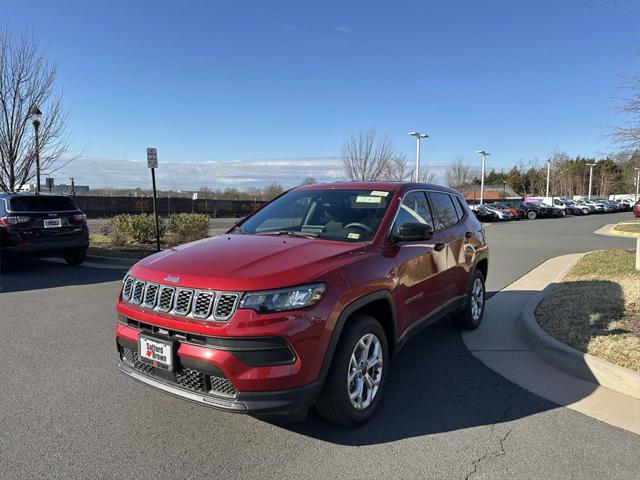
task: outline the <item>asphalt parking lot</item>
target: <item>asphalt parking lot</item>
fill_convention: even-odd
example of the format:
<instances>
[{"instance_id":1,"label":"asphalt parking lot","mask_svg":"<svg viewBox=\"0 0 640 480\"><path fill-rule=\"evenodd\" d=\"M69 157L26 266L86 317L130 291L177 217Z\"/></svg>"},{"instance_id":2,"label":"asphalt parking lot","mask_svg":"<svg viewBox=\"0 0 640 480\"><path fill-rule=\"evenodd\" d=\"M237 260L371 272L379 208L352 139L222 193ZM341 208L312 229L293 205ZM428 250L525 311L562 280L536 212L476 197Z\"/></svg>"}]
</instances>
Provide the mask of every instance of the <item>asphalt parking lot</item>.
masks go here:
<instances>
[{"instance_id":1,"label":"asphalt parking lot","mask_svg":"<svg viewBox=\"0 0 640 480\"><path fill-rule=\"evenodd\" d=\"M379 410L372 421L354 430L333 427L312 414L304 423L274 424L250 417L223 413L176 399L132 381L117 372L113 333L115 322L114 304L124 271L76 267L44 261L35 261L0 277L0 332L3 342L0 352L0 478L257 478L588 478L637 478L640 467L640 437L538 398L489 370L466 350L457 331L447 319L415 336L391 365L390 381ZM568 253L618 247L633 248L633 240L593 235L593 231L608 223L632 218L630 213L492 224L486 228L491 250L488 290L494 293L550 257Z\"/></svg>"}]
</instances>

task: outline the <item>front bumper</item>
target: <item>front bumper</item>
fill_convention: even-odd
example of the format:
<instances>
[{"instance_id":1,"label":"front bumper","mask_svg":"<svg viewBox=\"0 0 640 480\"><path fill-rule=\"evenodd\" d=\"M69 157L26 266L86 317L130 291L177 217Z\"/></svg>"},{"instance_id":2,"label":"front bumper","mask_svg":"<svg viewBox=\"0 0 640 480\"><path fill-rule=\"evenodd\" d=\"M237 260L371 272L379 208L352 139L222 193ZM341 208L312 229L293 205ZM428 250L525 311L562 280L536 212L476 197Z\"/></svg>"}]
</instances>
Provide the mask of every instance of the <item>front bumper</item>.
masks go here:
<instances>
[{"instance_id":1,"label":"front bumper","mask_svg":"<svg viewBox=\"0 0 640 480\"><path fill-rule=\"evenodd\" d=\"M255 392L240 392L233 398L226 398L214 395L206 395L179 387L169 382L143 375L130 366L121 361L118 365L119 370L126 375L147 385L178 397L206 406L233 413L242 413L254 415L285 416L289 417L304 416L309 407L315 403L320 393L322 386L320 382L315 382L305 386L281 391Z\"/></svg>"}]
</instances>

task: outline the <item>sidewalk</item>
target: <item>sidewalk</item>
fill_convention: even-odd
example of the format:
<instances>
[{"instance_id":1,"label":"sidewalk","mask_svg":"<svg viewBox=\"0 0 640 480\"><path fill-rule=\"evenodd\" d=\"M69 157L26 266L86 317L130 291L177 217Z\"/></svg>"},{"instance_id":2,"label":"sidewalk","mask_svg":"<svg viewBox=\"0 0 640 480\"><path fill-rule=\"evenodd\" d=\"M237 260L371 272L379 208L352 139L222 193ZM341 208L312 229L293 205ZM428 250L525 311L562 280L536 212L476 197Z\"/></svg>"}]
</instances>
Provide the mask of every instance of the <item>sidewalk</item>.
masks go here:
<instances>
[{"instance_id":1,"label":"sidewalk","mask_svg":"<svg viewBox=\"0 0 640 480\"><path fill-rule=\"evenodd\" d=\"M468 350L484 364L510 381L535 394L553 402L623 429L640 435L640 400L631 397L574 376L556 367L529 345L520 332L519 323L523 308L550 284L560 280L583 254L570 254L550 259L499 292L487 301L484 321L479 329L463 333L462 338Z\"/></svg>"}]
</instances>

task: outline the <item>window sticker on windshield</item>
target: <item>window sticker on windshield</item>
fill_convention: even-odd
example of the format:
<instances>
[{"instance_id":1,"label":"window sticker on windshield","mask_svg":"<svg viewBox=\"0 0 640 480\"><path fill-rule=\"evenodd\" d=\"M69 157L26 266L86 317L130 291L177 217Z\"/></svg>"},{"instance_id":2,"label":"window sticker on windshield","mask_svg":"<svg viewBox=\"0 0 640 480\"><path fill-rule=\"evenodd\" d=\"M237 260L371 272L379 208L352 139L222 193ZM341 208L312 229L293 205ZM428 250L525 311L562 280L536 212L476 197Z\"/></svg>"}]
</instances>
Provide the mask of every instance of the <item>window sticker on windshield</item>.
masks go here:
<instances>
[{"instance_id":1,"label":"window sticker on windshield","mask_svg":"<svg viewBox=\"0 0 640 480\"><path fill-rule=\"evenodd\" d=\"M377 196L368 196L360 195L356 197L356 203L380 203L381 201L381 197Z\"/></svg>"},{"instance_id":2,"label":"window sticker on windshield","mask_svg":"<svg viewBox=\"0 0 640 480\"><path fill-rule=\"evenodd\" d=\"M370 193L371 196L386 197L388 196L389 192L387 191L375 191L375 190Z\"/></svg>"},{"instance_id":3,"label":"window sticker on windshield","mask_svg":"<svg viewBox=\"0 0 640 480\"><path fill-rule=\"evenodd\" d=\"M359 239L360 235L359 233L349 233L348 236L349 239Z\"/></svg>"}]
</instances>

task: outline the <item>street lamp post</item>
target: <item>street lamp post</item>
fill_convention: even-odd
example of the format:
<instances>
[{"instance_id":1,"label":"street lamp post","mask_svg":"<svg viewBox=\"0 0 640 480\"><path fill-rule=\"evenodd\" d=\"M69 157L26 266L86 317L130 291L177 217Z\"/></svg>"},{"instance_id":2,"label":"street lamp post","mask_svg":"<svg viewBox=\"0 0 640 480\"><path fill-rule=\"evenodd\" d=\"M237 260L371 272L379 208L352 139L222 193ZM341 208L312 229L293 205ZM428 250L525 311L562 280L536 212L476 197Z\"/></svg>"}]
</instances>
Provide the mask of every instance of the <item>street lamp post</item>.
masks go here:
<instances>
[{"instance_id":1,"label":"street lamp post","mask_svg":"<svg viewBox=\"0 0 640 480\"><path fill-rule=\"evenodd\" d=\"M416 139L416 163L415 174L414 178L415 182L419 182L420 176L420 140L429 137L426 133L417 132L409 132L409 136L414 136Z\"/></svg>"},{"instance_id":2,"label":"street lamp post","mask_svg":"<svg viewBox=\"0 0 640 480\"><path fill-rule=\"evenodd\" d=\"M636 185L635 202L633 203L637 203L638 201L638 197L640 194L640 168L636 167L634 170L636 171Z\"/></svg>"},{"instance_id":3,"label":"street lamp post","mask_svg":"<svg viewBox=\"0 0 640 480\"><path fill-rule=\"evenodd\" d=\"M480 200L480 205L484 204L483 203L484 187L485 167L485 164L486 156L490 155L492 155L484 150L479 150L476 152L482 156L481 171L481 179Z\"/></svg>"},{"instance_id":4,"label":"street lamp post","mask_svg":"<svg viewBox=\"0 0 640 480\"><path fill-rule=\"evenodd\" d=\"M30 110L29 113L34 129L35 133L35 144L36 166L36 193L39 194L41 189L40 178L40 160L39 149L40 151L39 142L39 129L41 122L41 115L42 113L36 105L33 105Z\"/></svg>"},{"instance_id":5,"label":"street lamp post","mask_svg":"<svg viewBox=\"0 0 640 480\"><path fill-rule=\"evenodd\" d=\"M591 200L592 186L592 181L593 167L597 165L595 163L591 163L586 165L590 167L589 181L588 200Z\"/></svg>"},{"instance_id":6,"label":"street lamp post","mask_svg":"<svg viewBox=\"0 0 640 480\"><path fill-rule=\"evenodd\" d=\"M549 197L550 176L550 170L552 158L548 158L547 161L547 170L546 189L546 197Z\"/></svg>"}]
</instances>

